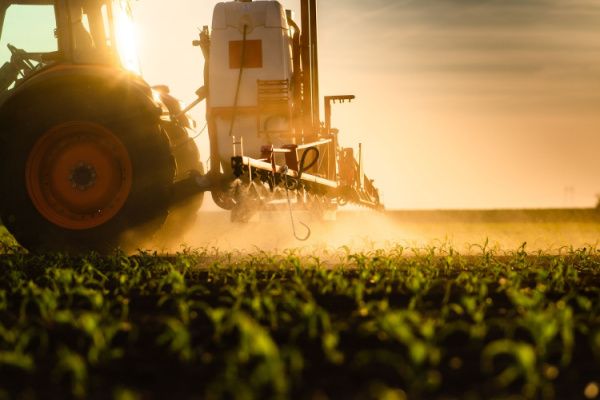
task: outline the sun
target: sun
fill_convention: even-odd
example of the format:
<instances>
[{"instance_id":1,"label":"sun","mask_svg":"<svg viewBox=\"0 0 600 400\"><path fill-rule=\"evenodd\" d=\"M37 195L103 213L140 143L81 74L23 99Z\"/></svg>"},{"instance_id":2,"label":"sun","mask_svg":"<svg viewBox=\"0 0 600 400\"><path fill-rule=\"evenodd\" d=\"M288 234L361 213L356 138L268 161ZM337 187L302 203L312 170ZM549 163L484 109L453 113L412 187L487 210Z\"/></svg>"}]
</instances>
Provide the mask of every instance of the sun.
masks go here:
<instances>
[{"instance_id":1,"label":"sun","mask_svg":"<svg viewBox=\"0 0 600 400\"><path fill-rule=\"evenodd\" d=\"M132 18L130 3L124 0L116 0L114 10L114 17L115 32L118 50L121 62L124 68L137 74L141 74L141 70L137 46L136 26Z\"/></svg>"}]
</instances>

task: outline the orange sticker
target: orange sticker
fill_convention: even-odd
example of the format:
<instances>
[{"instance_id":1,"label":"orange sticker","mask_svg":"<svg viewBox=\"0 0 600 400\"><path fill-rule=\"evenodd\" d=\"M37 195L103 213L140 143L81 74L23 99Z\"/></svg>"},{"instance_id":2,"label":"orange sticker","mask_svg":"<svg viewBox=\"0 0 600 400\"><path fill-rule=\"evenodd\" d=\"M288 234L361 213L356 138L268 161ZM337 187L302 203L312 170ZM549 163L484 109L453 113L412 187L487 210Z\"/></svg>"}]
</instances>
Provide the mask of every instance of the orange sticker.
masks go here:
<instances>
[{"instance_id":1,"label":"orange sticker","mask_svg":"<svg viewBox=\"0 0 600 400\"><path fill-rule=\"evenodd\" d=\"M243 41L229 41L229 65L230 69L239 69L242 65L242 52L244 52L245 59L243 64L244 68L263 68L263 63L262 40L246 40L245 45Z\"/></svg>"}]
</instances>

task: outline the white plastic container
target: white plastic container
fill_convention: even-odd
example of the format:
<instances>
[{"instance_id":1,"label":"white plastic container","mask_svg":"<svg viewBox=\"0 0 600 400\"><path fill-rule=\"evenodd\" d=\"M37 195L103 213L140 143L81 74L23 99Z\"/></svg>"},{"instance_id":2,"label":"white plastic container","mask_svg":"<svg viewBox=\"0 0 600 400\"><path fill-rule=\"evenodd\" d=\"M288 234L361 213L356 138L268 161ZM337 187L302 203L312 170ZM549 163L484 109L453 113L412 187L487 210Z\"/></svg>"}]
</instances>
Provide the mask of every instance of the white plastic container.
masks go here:
<instances>
[{"instance_id":1,"label":"white plastic container","mask_svg":"<svg viewBox=\"0 0 600 400\"><path fill-rule=\"evenodd\" d=\"M292 142L292 131L291 116L292 96L289 89L292 76L291 39L285 11L278 1L254 1L252 2L226 2L217 4L214 11L213 19L209 69L209 113L214 118L218 139L220 158L225 166L229 165L230 159L233 154L232 137L243 138L244 144L244 155L259 159L261 152L261 146L271 144L278 146ZM246 52L237 105L235 101L239 77L242 51ZM246 27L246 38L244 42L244 27ZM259 97L259 85L262 89Z\"/></svg>"}]
</instances>

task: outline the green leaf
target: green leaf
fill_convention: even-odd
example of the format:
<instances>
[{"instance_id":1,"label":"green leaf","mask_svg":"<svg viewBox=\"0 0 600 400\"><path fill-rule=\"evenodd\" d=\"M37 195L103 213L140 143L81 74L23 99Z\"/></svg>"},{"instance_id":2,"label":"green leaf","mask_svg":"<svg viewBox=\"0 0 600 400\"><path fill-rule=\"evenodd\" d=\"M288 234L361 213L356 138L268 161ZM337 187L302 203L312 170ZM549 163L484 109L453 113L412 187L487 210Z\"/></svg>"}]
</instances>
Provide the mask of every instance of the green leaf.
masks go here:
<instances>
[{"instance_id":1,"label":"green leaf","mask_svg":"<svg viewBox=\"0 0 600 400\"><path fill-rule=\"evenodd\" d=\"M16 351L0 351L0 365L8 366L30 372L34 371L34 361L32 356Z\"/></svg>"}]
</instances>

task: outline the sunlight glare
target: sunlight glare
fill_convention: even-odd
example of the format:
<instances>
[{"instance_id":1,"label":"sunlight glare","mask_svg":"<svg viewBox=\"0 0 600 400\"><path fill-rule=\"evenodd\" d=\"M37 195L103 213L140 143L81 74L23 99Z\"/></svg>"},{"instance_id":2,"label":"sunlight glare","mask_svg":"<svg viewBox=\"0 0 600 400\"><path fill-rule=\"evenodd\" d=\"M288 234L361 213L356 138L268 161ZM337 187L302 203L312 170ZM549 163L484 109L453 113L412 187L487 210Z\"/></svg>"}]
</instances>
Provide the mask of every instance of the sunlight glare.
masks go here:
<instances>
[{"instance_id":1,"label":"sunlight glare","mask_svg":"<svg viewBox=\"0 0 600 400\"><path fill-rule=\"evenodd\" d=\"M115 1L114 14L114 20L118 50L122 65L128 70L137 74L141 74L141 70L137 48L137 41L136 28L133 20L131 16L129 2L122 0Z\"/></svg>"}]
</instances>

